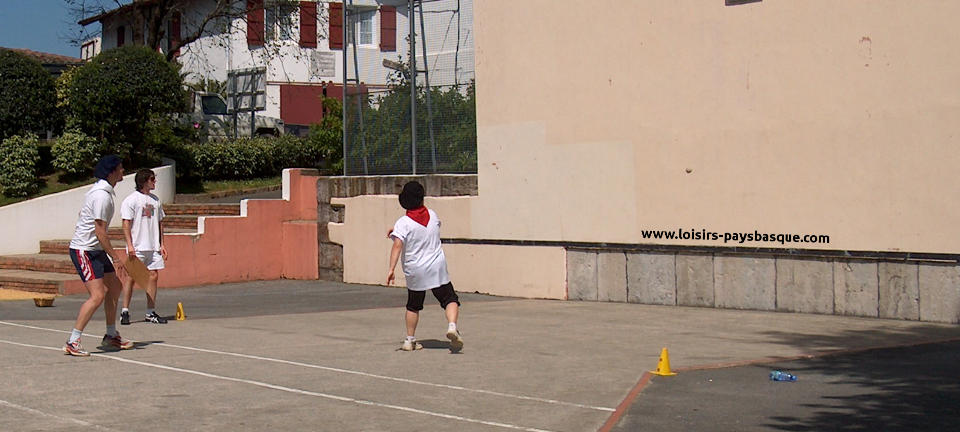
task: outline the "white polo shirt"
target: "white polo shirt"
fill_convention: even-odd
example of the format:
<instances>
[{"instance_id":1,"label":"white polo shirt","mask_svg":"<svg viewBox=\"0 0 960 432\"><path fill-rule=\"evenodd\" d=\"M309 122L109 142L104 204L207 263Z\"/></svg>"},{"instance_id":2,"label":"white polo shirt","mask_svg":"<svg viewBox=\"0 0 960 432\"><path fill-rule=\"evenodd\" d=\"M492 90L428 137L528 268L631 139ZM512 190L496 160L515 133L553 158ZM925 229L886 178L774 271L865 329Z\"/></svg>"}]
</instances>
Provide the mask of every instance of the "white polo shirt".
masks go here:
<instances>
[{"instance_id":1,"label":"white polo shirt","mask_svg":"<svg viewBox=\"0 0 960 432\"><path fill-rule=\"evenodd\" d=\"M69 244L72 249L89 251L94 250L102 250L102 246L95 235L95 220L103 220L109 227L114 211L114 188L105 180L101 179L93 185L86 194L84 203L80 210L74 236Z\"/></svg>"},{"instance_id":2,"label":"white polo shirt","mask_svg":"<svg viewBox=\"0 0 960 432\"><path fill-rule=\"evenodd\" d=\"M161 242L159 224L165 216L160 199L155 195L142 193L134 190L121 204L121 219L131 221L131 233L133 245L136 251L160 251Z\"/></svg>"},{"instance_id":3,"label":"white polo shirt","mask_svg":"<svg viewBox=\"0 0 960 432\"><path fill-rule=\"evenodd\" d=\"M404 214L395 224L391 236L400 239L403 243L403 250L401 261L408 289L415 291L423 291L435 288L450 282L444 253L441 247L440 234L440 221L436 214L433 210L428 209L430 220L425 227Z\"/></svg>"}]
</instances>

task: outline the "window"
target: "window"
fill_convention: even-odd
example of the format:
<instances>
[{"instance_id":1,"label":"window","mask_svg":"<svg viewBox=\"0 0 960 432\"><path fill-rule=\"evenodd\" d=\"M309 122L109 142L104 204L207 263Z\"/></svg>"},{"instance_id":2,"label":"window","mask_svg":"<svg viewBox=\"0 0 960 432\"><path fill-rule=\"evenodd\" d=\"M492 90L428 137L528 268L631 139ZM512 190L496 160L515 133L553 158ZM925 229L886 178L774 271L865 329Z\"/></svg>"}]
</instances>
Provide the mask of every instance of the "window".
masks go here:
<instances>
[{"instance_id":1,"label":"window","mask_svg":"<svg viewBox=\"0 0 960 432\"><path fill-rule=\"evenodd\" d=\"M224 101L220 97L216 96L209 96L205 95L201 96L202 110L203 114L207 115L216 114L227 114L227 107Z\"/></svg>"},{"instance_id":2,"label":"window","mask_svg":"<svg viewBox=\"0 0 960 432\"><path fill-rule=\"evenodd\" d=\"M374 45L374 18L376 14L376 10L375 10L363 11L357 11L351 18L354 24L354 30L356 34L358 45ZM352 44L353 40L353 33L348 31L348 39Z\"/></svg>"},{"instance_id":3,"label":"window","mask_svg":"<svg viewBox=\"0 0 960 432\"><path fill-rule=\"evenodd\" d=\"M264 31L266 40L293 40L295 31L294 24L294 14L299 10L295 4L284 3L280 4L269 5L265 7L265 27Z\"/></svg>"},{"instance_id":4,"label":"window","mask_svg":"<svg viewBox=\"0 0 960 432\"><path fill-rule=\"evenodd\" d=\"M125 43L125 34L126 34L124 26L119 26L117 29L117 33L116 46L119 47L123 46Z\"/></svg>"}]
</instances>

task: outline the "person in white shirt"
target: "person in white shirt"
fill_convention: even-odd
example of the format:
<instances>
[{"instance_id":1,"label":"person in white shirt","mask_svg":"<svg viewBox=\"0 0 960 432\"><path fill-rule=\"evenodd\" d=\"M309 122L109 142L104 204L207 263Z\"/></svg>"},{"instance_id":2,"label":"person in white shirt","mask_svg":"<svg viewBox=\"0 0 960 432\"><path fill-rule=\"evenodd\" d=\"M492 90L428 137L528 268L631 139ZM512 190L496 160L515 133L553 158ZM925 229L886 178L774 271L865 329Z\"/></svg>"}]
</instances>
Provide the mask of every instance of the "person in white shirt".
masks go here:
<instances>
[{"instance_id":1,"label":"person in white shirt","mask_svg":"<svg viewBox=\"0 0 960 432\"><path fill-rule=\"evenodd\" d=\"M151 193L156 187L156 177L154 171L147 169L140 169L135 176L136 191L130 194L121 204L121 215L128 259L138 259L144 263L149 271L148 285L143 288L147 298L146 322L161 324L167 323L167 319L155 312L159 270L164 268L167 255L163 242L163 222L164 214L161 201L157 196ZM121 312L121 325L130 325L129 305L131 301L134 282L131 276L123 279L123 306Z\"/></svg>"},{"instance_id":2,"label":"person in white shirt","mask_svg":"<svg viewBox=\"0 0 960 432\"><path fill-rule=\"evenodd\" d=\"M425 193L423 186L414 180L405 184L399 196L399 202L406 211L406 215L398 219L393 228L388 233L388 237L393 239L387 278L387 286L395 280L394 269L402 255L402 266L407 285L408 297L405 316L407 335L401 347L405 351L413 351L422 349L422 345L416 342L415 333L427 289L431 291L444 310L448 323L447 337L450 341L450 351L455 353L462 350L463 340L457 327L460 302L448 275L445 256L442 250L439 231L440 221L436 213L422 205Z\"/></svg>"},{"instance_id":3,"label":"person in white shirt","mask_svg":"<svg viewBox=\"0 0 960 432\"><path fill-rule=\"evenodd\" d=\"M85 195L84 203L80 210L74 236L69 245L69 254L74 265L90 296L81 306L75 325L68 340L63 349L66 354L74 356L89 356L89 352L83 350L80 341L83 330L102 303L106 318L106 332L101 344L101 348L110 349L129 349L134 347L134 342L121 338L115 327L117 300L122 290L122 286L116 274L113 262L122 263L122 257L111 246L107 231L114 212L114 186L123 178L123 167L120 158L114 154L102 157L94 169L94 176L99 179Z\"/></svg>"}]
</instances>

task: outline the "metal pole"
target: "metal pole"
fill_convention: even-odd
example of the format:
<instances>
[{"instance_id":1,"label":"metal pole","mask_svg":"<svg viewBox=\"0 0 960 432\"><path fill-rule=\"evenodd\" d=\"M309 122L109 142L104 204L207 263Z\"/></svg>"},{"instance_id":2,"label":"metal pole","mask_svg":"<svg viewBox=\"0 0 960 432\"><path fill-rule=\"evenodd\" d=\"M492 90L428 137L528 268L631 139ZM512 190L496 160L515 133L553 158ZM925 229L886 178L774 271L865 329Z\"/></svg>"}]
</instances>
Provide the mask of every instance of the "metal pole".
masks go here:
<instances>
[{"instance_id":1,"label":"metal pole","mask_svg":"<svg viewBox=\"0 0 960 432\"><path fill-rule=\"evenodd\" d=\"M353 50L353 56L354 70L356 86L355 91L358 111L357 113L359 134L363 151L363 171L364 175L369 175L368 162L368 151L365 140L363 117L362 109L363 107L360 96L360 86L358 60L356 35L356 30L351 21L351 27L350 32ZM350 1L351 11L354 2Z\"/></svg>"},{"instance_id":2,"label":"metal pole","mask_svg":"<svg viewBox=\"0 0 960 432\"><path fill-rule=\"evenodd\" d=\"M455 63L454 71L455 87L459 93L459 75L458 60L460 41L461 15L460 11L461 9L460 0L457 0L457 8L456 12L458 21L457 26L457 41L455 53L454 58L454 65Z\"/></svg>"},{"instance_id":3,"label":"metal pole","mask_svg":"<svg viewBox=\"0 0 960 432\"><path fill-rule=\"evenodd\" d=\"M258 88L258 84L254 78L258 75L254 74L250 81L251 85L250 108L250 122L251 138L256 136L255 120L256 112L256 89Z\"/></svg>"},{"instance_id":4,"label":"metal pole","mask_svg":"<svg viewBox=\"0 0 960 432\"><path fill-rule=\"evenodd\" d=\"M426 99L428 111L428 125L429 137L431 148L431 155L433 172L437 173L436 147L434 137L433 121L431 97L431 90L429 78L429 63L427 55L427 51L424 26L423 9L423 4L421 0L419 13L421 34L421 42L425 68L424 71L425 79Z\"/></svg>"},{"instance_id":5,"label":"metal pole","mask_svg":"<svg viewBox=\"0 0 960 432\"><path fill-rule=\"evenodd\" d=\"M410 74L411 100L411 114L410 119L411 123L412 153L412 174L417 175L416 126L416 79L417 73L415 43L414 0L408 0L409 35L410 51Z\"/></svg>"},{"instance_id":6,"label":"metal pole","mask_svg":"<svg viewBox=\"0 0 960 432\"><path fill-rule=\"evenodd\" d=\"M347 121L348 117L346 112L347 102L347 86L348 62L346 45L347 39L347 20L345 3L341 5L342 9L341 11L342 17L342 70L343 73L341 114L342 120L342 143L343 149L342 153L343 163L343 176L347 176L347 147L348 138L347 129Z\"/></svg>"}]
</instances>

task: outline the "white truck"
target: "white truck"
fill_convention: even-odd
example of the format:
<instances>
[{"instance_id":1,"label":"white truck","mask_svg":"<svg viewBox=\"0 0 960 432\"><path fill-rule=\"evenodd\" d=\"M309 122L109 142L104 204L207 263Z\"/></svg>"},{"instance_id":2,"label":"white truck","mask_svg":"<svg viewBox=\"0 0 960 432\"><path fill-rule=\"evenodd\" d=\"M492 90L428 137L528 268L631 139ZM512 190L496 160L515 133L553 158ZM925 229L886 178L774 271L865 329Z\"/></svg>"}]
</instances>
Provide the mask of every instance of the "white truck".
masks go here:
<instances>
[{"instance_id":1,"label":"white truck","mask_svg":"<svg viewBox=\"0 0 960 432\"><path fill-rule=\"evenodd\" d=\"M190 91L188 112L179 114L177 120L183 126L198 129L200 134L216 139L239 137L270 136L278 136L284 134L284 123L282 119L248 112L228 113L227 104L220 94L208 92Z\"/></svg>"}]
</instances>

